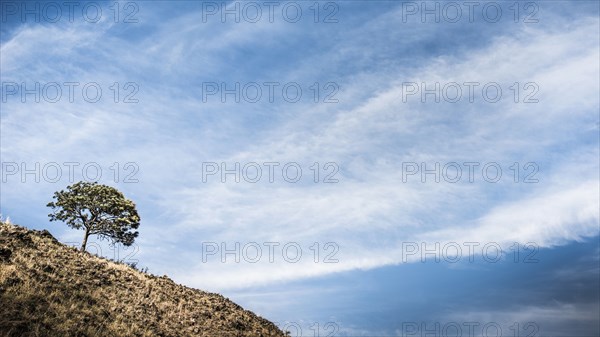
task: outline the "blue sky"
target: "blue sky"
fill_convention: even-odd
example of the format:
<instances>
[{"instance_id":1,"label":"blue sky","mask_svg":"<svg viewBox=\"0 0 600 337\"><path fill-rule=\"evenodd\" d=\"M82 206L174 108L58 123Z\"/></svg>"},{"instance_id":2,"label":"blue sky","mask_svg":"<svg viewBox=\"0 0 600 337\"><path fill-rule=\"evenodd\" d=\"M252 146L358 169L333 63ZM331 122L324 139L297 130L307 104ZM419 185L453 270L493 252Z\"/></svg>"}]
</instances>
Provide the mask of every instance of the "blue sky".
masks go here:
<instances>
[{"instance_id":1,"label":"blue sky","mask_svg":"<svg viewBox=\"0 0 600 337\"><path fill-rule=\"evenodd\" d=\"M578 336L599 335L599 125L600 27L598 1L481 2L470 12L469 2L344 1L340 2L230 2L154 1L82 2L70 13L68 7L30 2L2 2L0 61L2 98L0 102L1 214L28 228L48 229L63 242L79 243L82 233L48 221L46 206L54 192L78 180L94 180L96 167L102 172L99 181L118 188L137 204L143 222L135 248L120 248L120 258L135 259L152 273L169 275L179 283L222 294L290 330L300 325L303 335L312 336L318 324L320 335L357 336L425 335L426 329L441 325L437 335L452 335L453 321L464 329L473 321L477 335L493 335L499 325L503 335ZM230 254L221 262L221 248L233 249L240 242L240 264ZM438 244L441 262L420 257ZM221 177L221 162L231 171L239 162L241 172ZM273 262L268 261L268 243L277 243ZM114 254L104 241L97 243L106 257ZM255 242L264 254L251 264ZM291 263L295 246L303 250L298 262ZM453 262L452 244L458 244L461 255ZM438 183L434 174L421 175L423 169L434 170L438 163ZM275 163L273 183L266 163ZM209 246L220 248L216 255L206 255ZM297 182L292 182L297 167L303 171ZM438 94L420 95L438 86ZM263 174L254 183L257 165ZM67 165L75 165L72 180ZM283 258L283 246L293 249ZM477 243L477 249L467 250L469 243ZM212 176L209 167L220 171Z\"/></svg>"}]
</instances>

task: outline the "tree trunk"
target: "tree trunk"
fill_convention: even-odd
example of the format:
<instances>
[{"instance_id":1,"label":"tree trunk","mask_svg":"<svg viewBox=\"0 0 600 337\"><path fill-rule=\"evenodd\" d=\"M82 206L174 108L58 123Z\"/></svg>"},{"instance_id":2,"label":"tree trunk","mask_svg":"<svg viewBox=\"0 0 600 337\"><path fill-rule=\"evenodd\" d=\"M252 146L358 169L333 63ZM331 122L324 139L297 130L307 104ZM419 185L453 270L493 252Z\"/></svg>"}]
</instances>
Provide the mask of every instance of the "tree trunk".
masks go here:
<instances>
[{"instance_id":1,"label":"tree trunk","mask_svg":"<svg viewBox=\"0 0 600 337\"><path fill-rule=\"evenodd\" d=\"M83 242L81 248L81 252L85 251L87 242L89 235L89 230L90 229L86 228Z\"/></svg>"}]
</instances>

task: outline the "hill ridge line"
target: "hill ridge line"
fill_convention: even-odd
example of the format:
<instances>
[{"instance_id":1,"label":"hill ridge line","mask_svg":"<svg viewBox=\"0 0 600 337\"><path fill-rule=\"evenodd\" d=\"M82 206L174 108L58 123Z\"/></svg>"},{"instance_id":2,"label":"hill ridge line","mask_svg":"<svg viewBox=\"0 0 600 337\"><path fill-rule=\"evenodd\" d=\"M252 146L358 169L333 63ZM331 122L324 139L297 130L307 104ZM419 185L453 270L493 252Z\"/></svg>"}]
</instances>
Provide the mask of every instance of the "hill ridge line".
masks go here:
<instances>
[{"instance_id":1,"label":"hill ridge line","mask_svg":"<svg viewBox=\"0 0 600 337\"><path fill-rule=\"evenodd\" d=\"M215 337L236 336L280 337L285 335L275 324L245 309L221 295L207 292L178 284L166 276L156 276L135 269L127 265L85 252L61 243L46 230L31 230L17 225L0 222L0 336L88 336L92 337L111 336L162 336L166 337L191 336Z\"/></svg>"}]
</instances>

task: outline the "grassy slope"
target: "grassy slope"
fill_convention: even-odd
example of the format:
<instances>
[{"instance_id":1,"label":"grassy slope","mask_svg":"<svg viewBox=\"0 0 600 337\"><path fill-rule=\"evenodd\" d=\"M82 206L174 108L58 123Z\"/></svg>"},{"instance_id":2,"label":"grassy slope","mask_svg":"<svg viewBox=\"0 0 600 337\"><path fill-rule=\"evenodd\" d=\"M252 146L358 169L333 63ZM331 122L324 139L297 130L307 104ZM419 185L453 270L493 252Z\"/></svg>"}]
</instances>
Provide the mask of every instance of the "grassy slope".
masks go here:
<instances>
[{"instance_id":1,"label":"grassy slope","mask_svg":"<svg viewBox=\"0 0 600 337\"><path fill-rule=\"evenodd\" d=\"M208 293L176 284L168 278L145 274L125 265L106 260L61 244L45 231L32 231L10 224L0 223L0 336L223 336L285 336L275 325L217 294Z\"/></svg>"}]
</instances>

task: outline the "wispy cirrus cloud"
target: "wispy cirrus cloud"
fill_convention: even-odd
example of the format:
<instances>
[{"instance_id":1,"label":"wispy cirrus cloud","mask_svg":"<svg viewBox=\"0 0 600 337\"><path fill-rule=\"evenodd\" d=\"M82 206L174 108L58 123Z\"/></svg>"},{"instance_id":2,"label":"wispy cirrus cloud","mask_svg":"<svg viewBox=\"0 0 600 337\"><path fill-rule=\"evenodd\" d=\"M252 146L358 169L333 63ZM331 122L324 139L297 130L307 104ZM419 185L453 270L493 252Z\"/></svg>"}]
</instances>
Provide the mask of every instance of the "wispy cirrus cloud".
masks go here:
<instances>
[{"instance_id":1,"label":"wispy cirrus cloud","mask_svg":"<svg viewBox=\"0 0 600 337\"><path fill-rule=\"evenodd\" d=\"M250 266L242 274L256 273L251 284L389 264L399 262L387 254L399 241L432 236L441 239L455 227L454 238L473 233L472 240L494 237L515 240L515 233L533 233L527 238L550 244L592 234L598 215L589 209L595 180L592 164L582 177L553 170L571 170L568 158L580 156L585 163L597 155L588 139L597 128L589 111L599 104L595 98L598 50L592 40L584 39L599 23L591 17L565 29L523 28L495 38L482 47L434 57L407 69L391 62L387 77L380 79L381 70L365 71L358 80L347 80L339 94L340 104L317 106L281 102L268 105L287 117L257 115L256 106L241 104L260 120L274 118L276 122L260 133L248 134L237 103L203 102L197 94L176 102L160 91L181 97L186 92L200 90L188 76L180 80L169 77L190 65L202 77L215 78L202 68L225 69L226 65L219 57L223 50L234 50L254 41L262 44L266 35L294 34L294 26L266 23L253 26L197 23L198 12L183 15L184 31L166 21L145 38L130 41L111 35L112 23L106 23L98 29L53 26L25 27L3 46L3 79L49 78L65 82L75 77L110 85L111 81L139 79L160 59L166 59L165 67L157 69L161 82L142 81L138 105L70 103L29 105L9 104L3 111L3 155L18 162L32 158L60 161L76 158L99 161L108 166L117 159L139 162L145 179L160 196L152 201L169 215L172 231L166 235L174 242L184 242L189 233L203 233L197 239L219 241L253 238L257 240L334 241L347 248L340 263L332 267L285 267L276 273ZM416 176L410 182L402 183L403 162L449 162L455 161L501 162L505 171L514 161L538 163L544 182L517 191L507 183L492 184L484 182L449 184L421 183ZM338 184L222 184L218 179L201 183L202 162L298 162L306 169L314 162L336 162L340 168ZM533 82L539 86L538 104L515 104L507 99L493 105L480 99L472 104L422 103L418 95L403 103L407 83L462 82L499 83L509 96L511 84ZM328 61L348 54L366 35L356 34L333 44L324 54L312 54L310 59ZM516 209L529 210L543 200L539 218L527 217L527 228L514 223L522 231L498 231L498 224L511 219ZM368 20L358 29L377 32L396 20L391 13ZM54 46L47 62L25 67L21 60L41 58L36 41ZM543 158L558 144L576 141L562 162ZM101 52L92 54L104 61L101 68L82 68L92 45ZM188 271L182 277L201 287L245 286L238 282L197 283ZM311 73L309 63L301 66L281 75L281 81ZM548 236L543 228L551 216L560 230ZM200 276L206 268L221 270L226 266L198 263L195 267ZM66 59L75 59L72 70L62 71L54 64L65 64ZM352 97L355 92L365 92L365 86L372 96L360 99ZM512 205L497 194L498 189L517 201ZM423 27L419 32L428 37L436 27ZM587 128L588 133L574 139L573 131ZM220 139L218 130L240 134ZM143 50L145 57L138 62L132 51ZM198 256L201 252L195 247L185 255ZM21 125L31 115L39 116L33 122ZM113 149L114 140L129 146ZM242 269L236 267L227 271L239 276ZM164 239L158 230L151 241ZM474 209L461 207L467 199ZM205 123L184 123L197 118ZM185 179L181 179L175 172L185 172ZM177 129L182 138L168 130ZM375 47L386 42L374 40ZM569 184L560 183L568 176ZM567 208L548 206L555 203ZM557 211L548 213L543 207Z\"/></svg>"}]
</instances>

